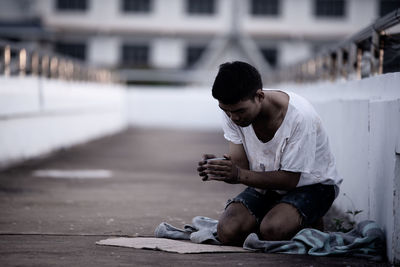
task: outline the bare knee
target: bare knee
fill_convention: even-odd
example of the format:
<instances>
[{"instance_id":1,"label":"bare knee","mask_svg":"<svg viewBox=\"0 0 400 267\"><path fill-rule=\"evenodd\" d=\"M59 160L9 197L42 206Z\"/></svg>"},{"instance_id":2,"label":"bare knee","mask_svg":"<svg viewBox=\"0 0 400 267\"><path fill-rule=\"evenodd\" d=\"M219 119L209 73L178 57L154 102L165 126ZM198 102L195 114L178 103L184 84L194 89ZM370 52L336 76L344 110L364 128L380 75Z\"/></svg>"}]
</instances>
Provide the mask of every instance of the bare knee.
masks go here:
<instances>
[{"instance_id":1,"label":"bare knee","mask_svg":"<svg viewBox=\"0 0 400 267\"><path fill-rule=\"evenodd\" d=\"M217 228L217 234L218 238L222 244L229 245L237 245L241 246L248 234L254 231L256 227L256 220L241 203L232 203L228 208L223 214L219 220Z\"/></svg>"},{"instance_id":2,"label":"bare knee","mask_svg":"<svg viewBox=\"0 0 400 267\"><path fill-rule=\"evenodd\" d=\"M288 240L292 238L302 227L302 218L297 209L289 204L281 203L274 207L264 218L261 223L260 228L260 234L262 239L271 241L284 240Z\"/></svg>"},{"instance_id":3,"label":"bare knee","mask_svg":"<svg viewBox=\"0 0 400 267\"><path fill-rule=\"evenodd\" d=\"M231 220L228 224L228 222L222 223L224 222L219 222L217 228L217 235L219 240L222 244L229 245L237 245L241 242L241 238L238 236L241 235L241 231L239 226L236 222L232 221Z\"/></svg>"},{"instance_id":4,"label":"bare knee","mask_svg":"<svg viewBox=\"0 0 400 267\"><path fill-rule=\"evenodd\" d=\"M273 241L284 240L290 239L290 238L287 232L281 225L277 223L270 222L268 223L262 223L260 226L260 234L263 240Z\"/></svg>"}]
</instances>

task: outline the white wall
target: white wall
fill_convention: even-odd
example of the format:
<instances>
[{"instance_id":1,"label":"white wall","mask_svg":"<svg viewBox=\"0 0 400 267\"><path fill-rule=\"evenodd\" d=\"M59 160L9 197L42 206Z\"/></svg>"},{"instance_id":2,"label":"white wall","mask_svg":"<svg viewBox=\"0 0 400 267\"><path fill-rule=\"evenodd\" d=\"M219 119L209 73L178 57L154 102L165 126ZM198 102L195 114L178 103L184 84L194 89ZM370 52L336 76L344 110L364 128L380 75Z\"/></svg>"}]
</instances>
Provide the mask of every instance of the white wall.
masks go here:
<instances>
[{"instance_id":1,"label":"white wall","mask_svg":"<svg viewBox=\"0 0 400 267\"><path fill-rule=\"evenodd\" d=\"M331 83L323 83L309 86L285 85L280 87L294 91L308 98L313 104L320 115L329 134L331 145L337 161L338 170L344 179L339 197L334 204L344 211L349 210L364 210L355 218L358 220L371 219L376 221L385 231L388 257L392 261L400 262L400 229L398 209L400 205L400 117L400 73L393 73L378 76L358 81Z\"/></svg>"},{"instance_id":2,"label":"white wall","mask_svg":"<svg viewBox=\"0 0 400 267\"><path fill-rule=\"evenodd\" d=\"M184 43L182 39L174 38L167 38L155 38L152 42L151 65L160 68L179 68L185 65L184 47Z\"/></svg>"},{"instance_id":3,"label":"white wall","mask_svg":"<svg viewBox=\"0 0 400 267\"><path fill-rule=\"evenodd\" d=\"M154 127L177 128L187 129L210 130L220 129L220 124L221 115L216 101L212 98L210 90L203 88L159 87L155 89L154 87L145 87L133 86L128 89L129 117L130 125L138 127Z\"/></svg>"},{"instance_id":4,"label":"white wall","mask_svg":"<svg viewBox=\"0 0 400 267\"><path fill-rule=\"evenodd\" d=\"M120 60L121 46L119 38L112 36L93 36L88 41L88 46L87 50L88 56L88 61L92 64L96 66L114 66L118 65Z\"/></svg>"},{"instance_id":5,"label":"white wall","mask_svg":"<svg viewBox=\"0 0 400 267\"><path fill-rule=\"evenodd\" d=\"M39 79L35 77L20 78L16 77L0 77L0 169L30 158L41 156L64 147L68 147L110 134L115 133L127 127L126 104L126 92L125 87L113 84L102 84L82 82L70 82L57 80Z\"/></svg>"},{"instance_id":6,"label":"white wall","mask_svg":"<svg viewBox=\"0 0 400 267\"><path fill-rule=\"evenodd\" d=\"M312 48L310 44L310 43L298 41L284 41L286 42L281 42L278 48L279 48L278 55L279 59L278 60L278 64L280 64L280 66L288 66L288 65L296 63L308 57L313 54L312 52Z\"/></svg>"}]
</instances>

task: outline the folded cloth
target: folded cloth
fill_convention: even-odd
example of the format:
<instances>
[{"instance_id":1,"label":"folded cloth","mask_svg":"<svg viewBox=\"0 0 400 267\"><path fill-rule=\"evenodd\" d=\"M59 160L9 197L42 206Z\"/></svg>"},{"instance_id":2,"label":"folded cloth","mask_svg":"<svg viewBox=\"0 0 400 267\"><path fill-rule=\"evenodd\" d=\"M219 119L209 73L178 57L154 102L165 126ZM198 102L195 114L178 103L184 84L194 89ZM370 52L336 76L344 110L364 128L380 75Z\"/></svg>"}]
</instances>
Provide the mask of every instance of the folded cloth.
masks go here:
<instances>
[{"instance_id":1,"label":"folded cloth","mask_svg":"<svg viewBox=\"0 0 400 267\"><path fill-rule=\"evenodd\" d=\"M309 228L304 229L297 233L290 241L268 241L260 240L256 233L251 233L246 239L243 245L243 248L254 251L260 251L268 253L303 254L307 254L317 256L340 255L349 255L367 258L373 260L379 261L383 259L385 252L385 237L383 232L375 222L366 220L358 223L354 229L346 233L338 232L322 232L318 230ZM177 228L167 223L163 222L155 229L155 237L162 238L190 240L195 243L221 245L221 243L217 238L217 227L218 221L213 219L201 216L195 216L192 221L192 225L185 225L183 229Z\"/></svg>"},{"instance_id":2,"label":"folded cloth","mask_svg":"<svg viewBox=\"0 0 400 267\"><path fill-rule=\"evenodd\" d=\"M221 245L221 242L216 238L217 234L217 227L218 221L207 217L197 216L192 219L192 225L185 224L184 229L177 228L167 223L163 222L155 229L155 237L160 238L191 240L192 242L197 243Z\"/></svg>"},{"instance_id":3,"label":"folded cloth","mask_svg":"<svg viewBox=\"0 0 400 267\"><path fill-rule=\"evenodd\" d=\"M371 260L382 261L385 250L385 237L383 232L375 222L371 221L362 221L356 225L354 229L346 233L338 232L322 232L318 230L308 228L302 230L298 233L289 241L261 241L255 233L250 234L246 239L243 245L245 249L260 251L271 253L302 254L307 254L316 256L339 255L349 255L371 259Z\"/></svg>"}]
</instances>

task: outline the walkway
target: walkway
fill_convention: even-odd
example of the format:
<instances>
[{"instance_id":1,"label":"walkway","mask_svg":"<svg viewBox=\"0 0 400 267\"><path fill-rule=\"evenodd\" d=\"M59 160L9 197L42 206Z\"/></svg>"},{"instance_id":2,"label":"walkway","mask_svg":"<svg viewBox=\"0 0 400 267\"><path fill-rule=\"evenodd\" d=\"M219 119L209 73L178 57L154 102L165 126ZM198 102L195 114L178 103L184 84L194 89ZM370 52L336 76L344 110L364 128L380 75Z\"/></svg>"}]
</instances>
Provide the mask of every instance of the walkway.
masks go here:
<instances>
[{"instance_id":1,"label":"walkway","mask_svg":"<svg viewBox=\"0 0 400 267\"><path fill-rule=\"evenodd\" d=\"M226 146L221 133L184 131L131 129L122 133L67 150L45 159L28 162L23 166L0 173L0 266L7 266L140 266L242 266L257 266L261 265L284 266L347 266L364 265L377 266L376 263L354 258L320 257L255 253L225 254L202 254L182 255L164 252L123 248L96 246L94 242L112 236L152 236L154 228L163 220L177 226L189 223L194 216L199 215L217 218L222 210L227 199L241 190L241 186L235 186L214 182L202 182L195 172L197 162L203 152L221 154L225 152ZM96 170L101 169L113 172L111 178L68 179L64 178L47 178L34 176L34 171L50 169L65 170Z\"/></svg>"}]
</instances>

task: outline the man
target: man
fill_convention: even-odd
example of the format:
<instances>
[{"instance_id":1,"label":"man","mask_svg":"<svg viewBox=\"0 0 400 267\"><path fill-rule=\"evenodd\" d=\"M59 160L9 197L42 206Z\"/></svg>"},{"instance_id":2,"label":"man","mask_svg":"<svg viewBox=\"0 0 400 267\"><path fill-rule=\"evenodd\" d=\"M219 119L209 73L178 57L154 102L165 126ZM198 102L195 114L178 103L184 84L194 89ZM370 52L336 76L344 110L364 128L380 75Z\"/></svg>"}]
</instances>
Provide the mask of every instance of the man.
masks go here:
<instances>
[{"instance_id":1,"label":"man","mask_svg":"<svg viewBox=\"0 0 400 267\"><path fill-rule=\"evenodd\" d=\"M234 184L240 183L249 186L236 197L228 201L226 208L219 220L217 231L218 238L223 244L242 245L248 233L257 232L262 240L287 240L294 236L300 229L312 226L322 220L322 216L327 212L337 195L341 179L337 173L334 158L330 150L328 139L320 119L311 105L303 98L293 93L274 90L263 90L260 74L254 67L245 62L235 62L222 64L216 77L212 89L213 97L217 99L220 107L224 112L223 127L225 139L229 141L229 154L218 160L208 160L216 156L207 154L199 164L198 171L203 180L218 181Z\"/></svg>"}]
</instances>

